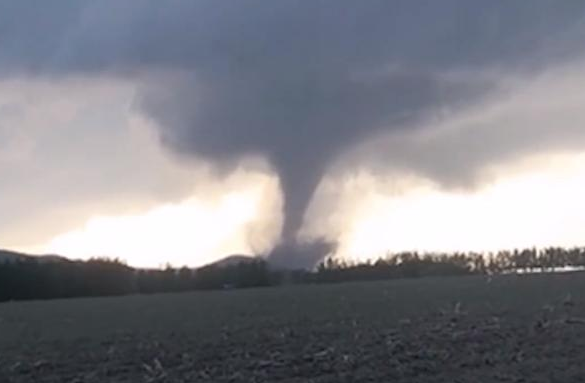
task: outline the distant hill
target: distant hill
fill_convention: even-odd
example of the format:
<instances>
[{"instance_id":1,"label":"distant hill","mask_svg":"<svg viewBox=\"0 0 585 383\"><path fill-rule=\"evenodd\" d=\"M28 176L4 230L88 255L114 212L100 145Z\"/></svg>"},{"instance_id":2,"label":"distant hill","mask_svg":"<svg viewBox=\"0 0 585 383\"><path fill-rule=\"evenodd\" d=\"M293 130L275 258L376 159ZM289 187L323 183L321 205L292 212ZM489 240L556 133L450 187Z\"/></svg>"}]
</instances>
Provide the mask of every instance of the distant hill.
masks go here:
<instances>
[{"instance_id":1,"label":"distant hill","mask_svg":"<svg viewBox=\"0 0 585 383\"><path fill-rule=\"evenodd\" d=\"M29 258L31 257L22 253L15 252L4 250L0 250L0 263L13 262L25 260Z\"/></svg>"},{"instance_id":2,"label":"distant hill","mask_svg":"<svg viewBox=\"0 0 585 383\"><path fill-rule=\"evenodd\" d=\"M47 263L66 262L74 262L70 259L59 255L47 254L48 255L33 256L38 262L43 263Z\"/></svg>"},{"instance_id":3,"label":"distant hill","mask_svg":"<svg viewBox=\"0 0 585 383\"><path fill-rule=\"evenodd\" d=\"M234 255L231 255L209 264L202 267L226 267L236 265L242 263L246 263L256 261L257 259L256 257L245 255L238 254Z\"/></svg>"},{"instance_id":4,"label":"distant hill","mask_svg":"<svg viewBox=\"0 0 585 383\"><path fill-rule=\"evenodd\" d=\"M41 255L37 255L27 254L19 252L0 249L0 264L8 262L12 262L32 260L42 263L67 262L72 262L74 261L62 256L53 254ZM237 254L231 255L201 267L226 267L236 265L240 263L252 262L258 259L252 256Z\"/></svg>"},{"instance_id":5,"label":"distant hill","mask_svg":"<svg viewBox=\"0 0 585 383\"><path fill-rule=\"evenodd\" d=\"M23 261L30 260L34 260L41 263L62 262L70 262L70 259L57 255L33 255L17 252L5 250L0 250L0 263L13 262Z\"/></svg>"}]
</instances>

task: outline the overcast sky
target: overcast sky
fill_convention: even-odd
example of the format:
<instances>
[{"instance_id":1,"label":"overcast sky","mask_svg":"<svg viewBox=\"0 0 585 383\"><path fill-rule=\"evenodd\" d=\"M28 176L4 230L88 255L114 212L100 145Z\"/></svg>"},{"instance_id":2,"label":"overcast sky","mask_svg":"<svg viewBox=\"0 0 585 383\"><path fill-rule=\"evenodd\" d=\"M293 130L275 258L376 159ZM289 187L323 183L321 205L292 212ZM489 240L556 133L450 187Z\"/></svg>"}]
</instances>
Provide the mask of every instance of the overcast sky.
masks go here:
<instances>
[{"instance_id":1,"label":"overcast sky","mask_svg":"<svg viewBox=\"0 0 585 383\"><path fill-rule=\"evenodd\" d=\"M577 245L585 243L585 205L575 190L585 189L585 52L585 0L418 1L288 0L166 1L58 0L43 8L31 0L0 0L0 247L85 257L95 255L119 256L136 265L200 264L233 252L255 253L267 251L278 242L319 235L340 243L340 254L355 257L376 256L387 250L420 249L492 249L511 246Z\"/></svg>"}]
</instances>

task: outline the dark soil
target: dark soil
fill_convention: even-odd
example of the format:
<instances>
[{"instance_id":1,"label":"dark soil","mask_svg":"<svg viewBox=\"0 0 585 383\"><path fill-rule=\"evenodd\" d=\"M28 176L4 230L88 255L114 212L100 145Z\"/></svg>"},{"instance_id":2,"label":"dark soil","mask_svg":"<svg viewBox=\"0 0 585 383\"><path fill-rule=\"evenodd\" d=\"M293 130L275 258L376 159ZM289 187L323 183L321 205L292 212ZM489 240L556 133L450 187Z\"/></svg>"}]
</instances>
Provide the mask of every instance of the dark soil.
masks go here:
<instances>
[{"instance_id":1,"label":"dark soil","mask_svg":"<svg viewBox=\"0 0 585 383\"><path fill-rule=\"evenodd\" d=\"M491 282L479 277L450 278L202 293L0 304L0 382L379 382L585 382L585 274L498 277Z\"/></svg>"}]
</instances>

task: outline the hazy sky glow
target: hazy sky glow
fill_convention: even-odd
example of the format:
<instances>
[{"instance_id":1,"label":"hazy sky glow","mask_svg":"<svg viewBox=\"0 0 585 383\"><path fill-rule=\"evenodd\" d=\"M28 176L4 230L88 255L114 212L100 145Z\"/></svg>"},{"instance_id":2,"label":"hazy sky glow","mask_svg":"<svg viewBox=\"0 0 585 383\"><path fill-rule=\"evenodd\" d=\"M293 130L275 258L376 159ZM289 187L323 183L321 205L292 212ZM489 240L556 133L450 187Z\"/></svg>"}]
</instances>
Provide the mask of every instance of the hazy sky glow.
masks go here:
<instances>
[{"instance_id":1,"label":"hazy sky glow","mask_svg":"<svg viewBox=\"0 0 585 383\"><path fill-rule=\"evenodd\" d=\"M254 0L244 8L235 1L171 1L163 7L154 1L118 2L62 1L38 14L33 1L0 2L0 25L5 27L0 38L0 248L59 254L74 257L108 256L121 258L136 266L200 265L232 253L265 253L277 244L284 226L286 240L300 228L301 238L324 237L339 243L338 255L364 259L402 250L494 250L513 247L585 244L585 53L585 2L552 0L475 2L452 0L423 5L400 1L273 2Z\"/></svg>"},{"instance_id":2,"label":"hazy sky glow","mask_svg":"<svg viewBox=\"0 0 585 383\"><path fill-rule=\"evenodd\" d=\"M266 245L258 241L254 247L254 231L263 223L258 221L263 203L270 190L263 190L268 180L263 177L250 185L240 184L238 190L222 194L217 201L193 198L174 204L169 204L155 207L142 214L125 216L94 217L81 229L58 236L49 242L46 248L49 252L60 254L90 254L114 257L125 259L134 265L147 267L162 266L167 262L174 265L190 264L195 265L212 262L219 256L227 254L238 253L254 254L258 252L266 251ZM278 234L276 230L272 233L267 228L261 233L265 242Z\"/></svg>"},{"instance_id":3,"label":"hazy sky glow","mask_svg":"<svg viewBox=\"0 0 585 383\"><path fill-rule=\"evenodd\" d=\"M363 202L353 221L355 225L347 230L341 252L352 258L361 258L365 255L380 256L389 251L417 250L422 251L494 251L506 249L559 245L564 246L582 246L585 233L585 204L579 202L585 192L585 155L557 159L556 165L501 179L473 193L442 192L423 186L415 188L404 197L394 198L375 192Z\"/></svg>"}]
</instances>

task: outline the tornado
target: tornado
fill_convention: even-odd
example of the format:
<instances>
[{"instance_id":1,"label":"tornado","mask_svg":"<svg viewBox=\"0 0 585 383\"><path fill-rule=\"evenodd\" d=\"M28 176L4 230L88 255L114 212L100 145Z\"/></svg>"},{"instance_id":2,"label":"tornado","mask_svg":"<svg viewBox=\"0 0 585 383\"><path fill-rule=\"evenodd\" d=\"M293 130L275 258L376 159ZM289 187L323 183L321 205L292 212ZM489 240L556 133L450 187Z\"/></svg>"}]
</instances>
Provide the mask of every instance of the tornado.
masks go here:
<instances>
[{"instance_id":1,"label":"tornado","mask_svg":"<svg viewBox=\"0 0 585 383\"><path fill-rule=\"evenodd\" d=\"M494 82L481 80L494 71L530 71L547 65L582 46L585 29L582 22L583 8L581 1L484 1L453 0L420 2L376 0L250 1L183 0L121 2L117 0L64 0L40 9L35 1L23 0L0 3L0 77L34 76L50 79L80 76L115 78L136 83L136 100L132 107L155 122L162 142L169 151L208 161L224 171L236 168L247 155L264 157L279 178L283 199L283 225L281 241L270 258L295 266L311 266L332 246L300 244L298 236L308 208L321 181L333 164L348 150L377 135L414 131L423 125L432 130L432 116L440 111L464 108L493 91ZM441 171L426 175L441 184ZM394 153L388 151L383 158L391 165ZM403 166L416 172L416 154L414 161Z\"/></svg>"}]
</instances>

